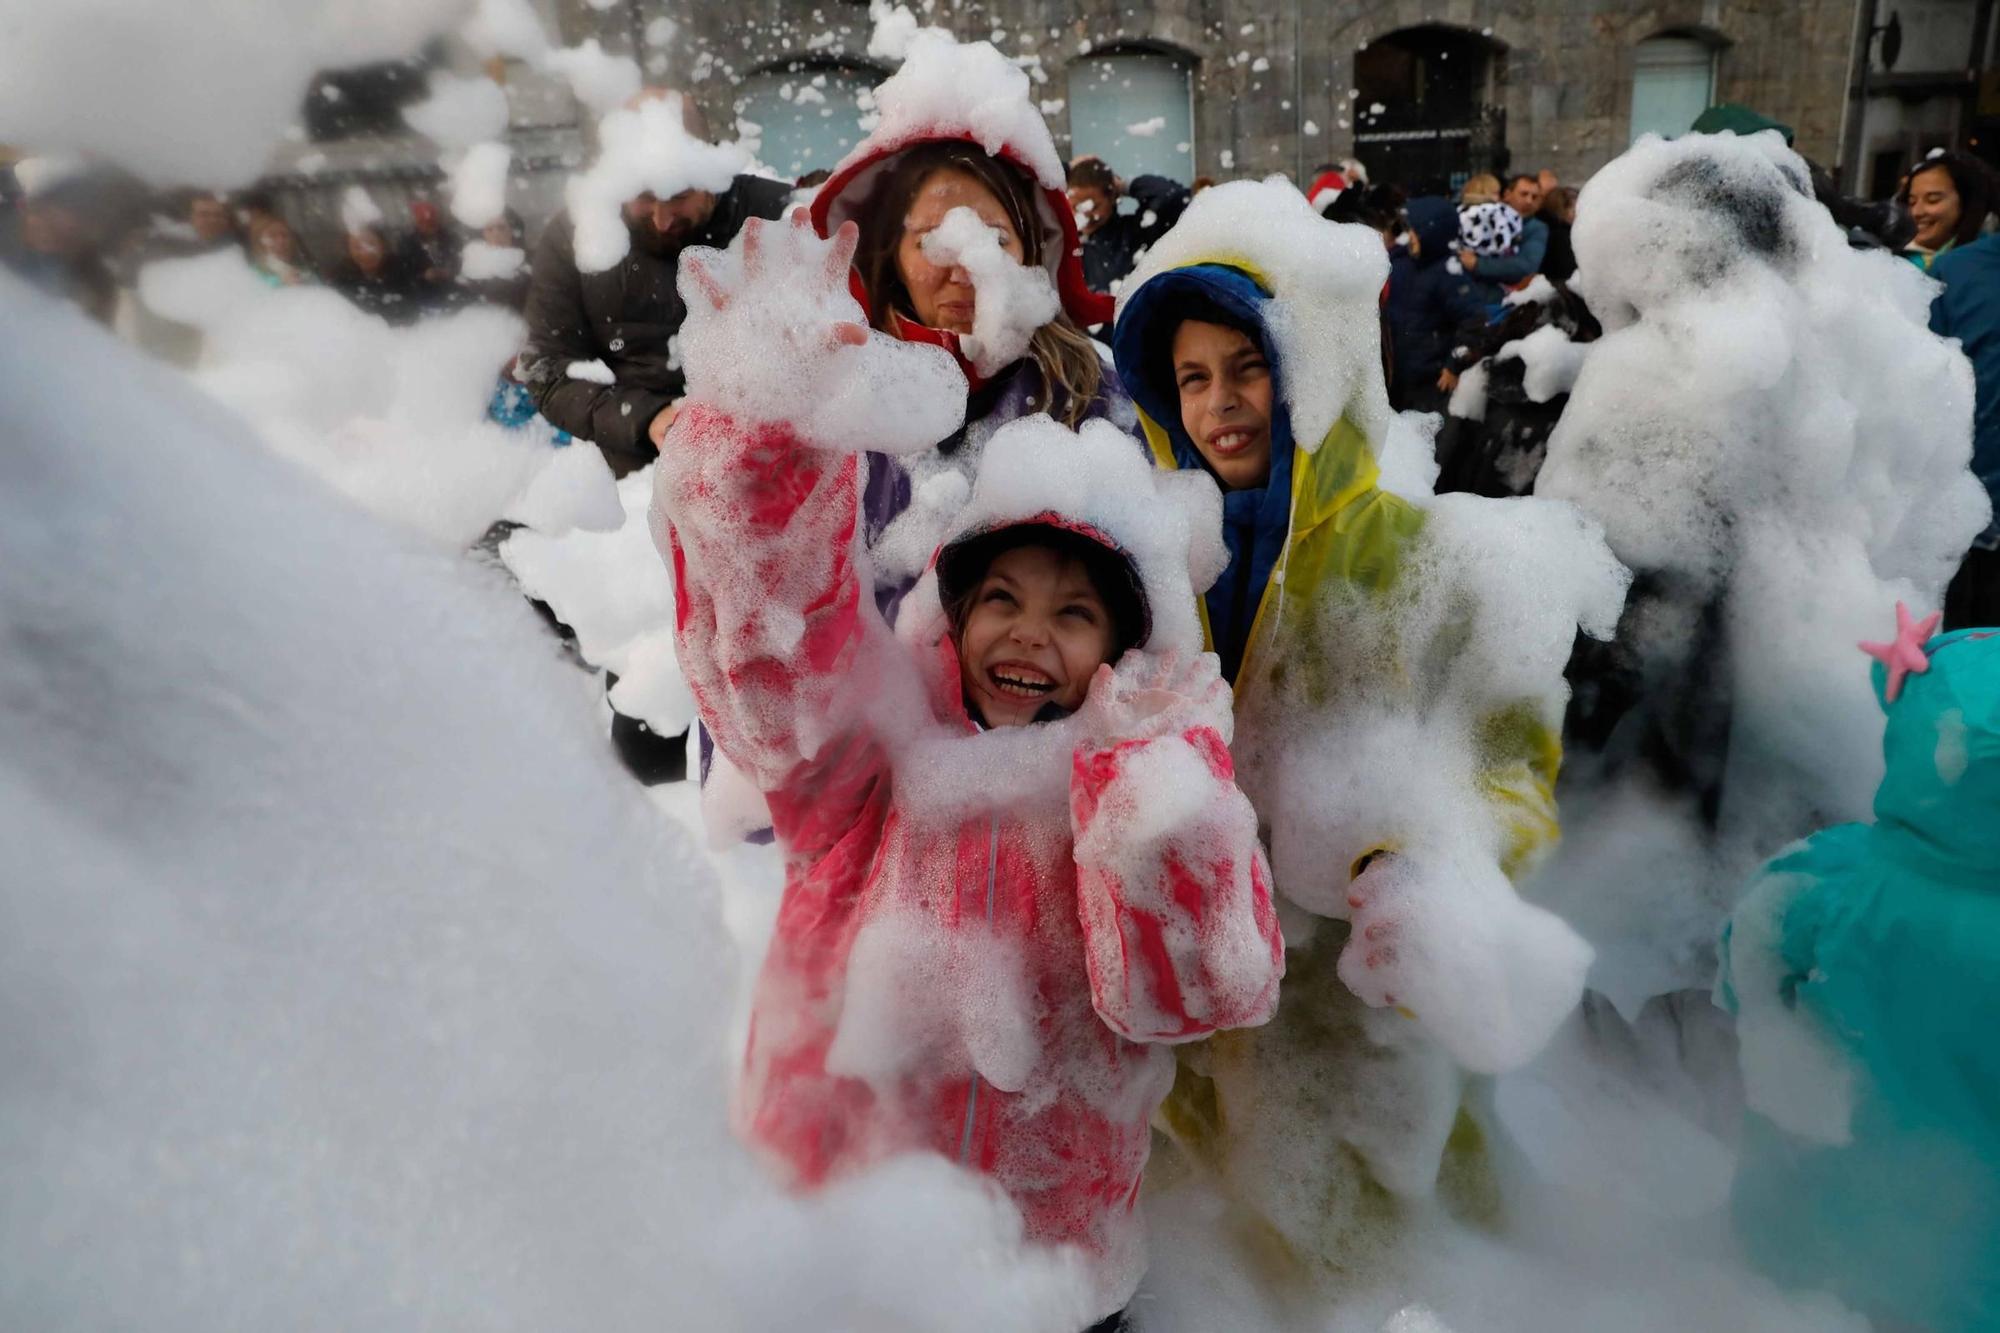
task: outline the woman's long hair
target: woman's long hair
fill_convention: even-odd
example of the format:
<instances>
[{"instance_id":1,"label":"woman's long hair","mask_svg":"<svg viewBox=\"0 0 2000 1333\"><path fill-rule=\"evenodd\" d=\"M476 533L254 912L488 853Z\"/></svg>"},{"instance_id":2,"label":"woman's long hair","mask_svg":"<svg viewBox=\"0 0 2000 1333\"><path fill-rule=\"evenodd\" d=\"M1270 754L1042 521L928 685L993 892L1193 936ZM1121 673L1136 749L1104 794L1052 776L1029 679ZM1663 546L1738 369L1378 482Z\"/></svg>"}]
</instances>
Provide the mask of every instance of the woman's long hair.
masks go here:
<instances>
[{"instance_id":1,"label":"woman's long hair","mask_svg":"<svg viewBox=\"0 0 2000 1333\"><path fill-rule=\"evenodd\" d=\"M913 321L917 316L896 262L903 235L903 222L924 182L942 168L960 171L976 179L1000 201L1023 246L1023 263L1043 267L1047 259L1043 223L1034 192L1036 187L1024 173L967 143L942 142L921 145L904 154L891 168L869 207L860 214L860 236L855 259L876 328L887 330L892 312ZM1028 349L1052 401L1045 405L1050 414L1073 429L1085 418L1103 383L1103 366L1094 344L1064 311L1033 333Z\"/></svg>"},{"instance_id":2,"label":"woman's long hair","mask_svg":"<svg viewBox=\"0 0 2000 1333\"><path fill-rule=\"evenodd\" d=\"M1960 216L1949 243L1955 247L1969 244L1979 237L1990 214L2000 207L2000 177L1984 162L1963 153L1948 150L1925 159L1914 166L1902 184L1898 200L1907 211L1915 179L1921 174L1933 170L1943 170L1952 181L1960 201Z\"/></svg>"}]
</instances>

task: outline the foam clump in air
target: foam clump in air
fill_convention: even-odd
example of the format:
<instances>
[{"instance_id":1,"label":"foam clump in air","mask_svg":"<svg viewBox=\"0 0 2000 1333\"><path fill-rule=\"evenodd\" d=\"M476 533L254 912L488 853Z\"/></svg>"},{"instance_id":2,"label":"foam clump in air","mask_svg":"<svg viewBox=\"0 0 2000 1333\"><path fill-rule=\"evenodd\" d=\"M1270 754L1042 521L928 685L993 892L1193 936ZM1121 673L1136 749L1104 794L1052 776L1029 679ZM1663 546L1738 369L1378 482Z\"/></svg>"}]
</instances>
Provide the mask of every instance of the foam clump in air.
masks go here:
<instances>
[{"instance_id":1,"label":"foam clump in air","mask_svg":"<svg viewBox=\"0 0 2000 1333\"><path fill-rule=\"evenodd\" d=\"M788 223L750 221L725 252L694 246L683 253L679 284L689 312L680 338L689 398L747 421L785 423L810 445L831 449L905 453L930 447L962 425L966 391L964 375L943 348L909 343L867 328L861 308L848 286L848 268L855 242L851 230L825 241L816 236L800 214Z\"/></svg>"},{"instance_id":2,"label":"foam clump in air","mask_svg":"<svg viewBox=\"0 0 2000 1333\"><path fill-rule=\"evenodd\" d=\"M689 132L683 120L683 95L674 93L611 110L599 122L599 155L589 170L570 176L565 198L574 227L575 252L580 272L599 272L620 262L629 250L630 238L622 210L628 201L648 192L663 200L690 189L719 193L728 190L736 175L749 167L749 156L736 144L708 144Z\"/></svg>"},{"instance_id":3,"label":"foam clump in air","mask_svg":"<svg viewBox=\"0 0 2000 1333\"><path fill-rule=\"evenodd\" d=\"M506 194L511 163L511 149L503 142L482 142L467 149L450 170L451 208L454 217L467 228L478 229L503 216L506 209Z\"/></svg>"},{"instance_id":4,"label":"foam clump in air","mask_svg":"<svg viewBox=\"0 0 2000 1333\"><path fill-rule=\"evenodd\" d=\"M438 72L431 75L426 99L403 109L402 115L407 124L442 148L462 150L503 137L509 123L509 108L505 91L498 83L484 75L465 77Z\"/></svg>"},{"instance_id":5,"label":"foam clump in air","mask_svg":"<svg viewBox=\"0 0 2000 1333\"><path fill-rule=\"evenodd\" d=\"M920 23L906 4L889 5L885 0L871 0L869 11L872 26L866 50L871 58L899 62L907 57L911 41L920 29Z\"/></svg>"},{"instance_id":6,"label":"foam clump in air","mask_svg":"<svg viewBox=\"0 0 2000 1333\"><path fill-rule=\"evenodd\" d=\"M461 252L459 279L468 282L510 278L516 275L527 261L526 251L519 246L498 246L477 238L467 241Z\"/></svg>"},{"instance_id":7,"label":"foam clump in air","mask_svg":"<svg viewBox=\"0 0 2000 1333\"><path fill-rule=\"evenodd\" d=\"M478 0L473 13L460 30L460 34L472 50L483 59L499 56L533 62L549 50L550 42L529 0Z\"/></svg>"},{"instance_id":8,"label":"foam clump in air","mask_svg":"<svg viewBox=\"0 0 2000 1333\"><path fill-rule=\"evenodd\" d=\"M1380 370L1379 295L1390 271L1379 233L1363 225L1333 223L1321 217L1290 182L1277 175L1263 181L1233 181L1198 193L1173 229L1150 249L1121 290L1129 295L1157 275L1194 263L1242 264L1273 294L1265 315L1284 365L1311 369L1288 378L1285 390L1295 438L1303 451L1315 451L1343 414L1351 415L1371 442L1384 439L1392 416Z\"/></svg>"},{"instance_id":9,"label":"foam clump in air","mask_svg":"<svg viewBox=\"0 0 2000 1333\"><path fill-rule=\"evenodd\" d=\"M383 213L366 188L357 184L348 186L341 194L340 216L343 229L350 233L358 232L370 227L380 227L384 221Z\"/></svg>"},{"instance_id":10,"label":"foam clump in air","mask_svg":"<svg viewBox=\"0 0 2000 1333\"><path fill-rule=\"evenodd\" d=\"M551 50L538 63L547 72L566 81L577 100L594 113L606 114L622 106L641 91L642 79L637 63L630 58L606 52L596 38L589 38L576 46Z\"/></svg>"},{"instance_id":11,"label":"foam clump in air","mask_svg":"<svg viewBox=\"0 0 2000 1333\"><path fill-rule=\"evenodd\" d=\"M1061 305L1053 282L1044 268L1021 264L1002 249L999 234L969 207L954 208L922 241L923 254L938 267L962 267L970 277L976 293L973 328L962 344L977 373L991 376L1025 356L1034 333L1060 313Z\"/></svg>"}]
</instances>

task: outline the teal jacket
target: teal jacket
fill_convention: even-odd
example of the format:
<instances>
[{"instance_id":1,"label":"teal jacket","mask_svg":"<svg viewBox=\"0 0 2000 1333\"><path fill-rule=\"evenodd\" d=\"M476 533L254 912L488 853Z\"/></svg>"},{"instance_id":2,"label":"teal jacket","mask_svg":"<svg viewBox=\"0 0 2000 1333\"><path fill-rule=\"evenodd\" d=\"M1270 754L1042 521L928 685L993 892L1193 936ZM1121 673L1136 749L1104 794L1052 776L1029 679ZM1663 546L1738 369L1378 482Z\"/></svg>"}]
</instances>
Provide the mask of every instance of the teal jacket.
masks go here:
<instances>
[{"instance_id":1,"label":"teal jacket","mask_svg":"<svg viewBox=\"0 0 2000 1333\"><path fill-rule=\"evenodd\" d=\"M1754 1261L1785 1286L1826 1290L1880 1321L1942 1332L2000 1329L2000 632L1966 630L1933 638L1929 673L1909 676L1897 703L1887 704L1886 773L1875 802L1875 824L1835 826L1792 848L1768 865L1725 927L1720 999L1739 1016L1752 1104L1765 1106L1752 1024L1796 1025L1796 1044L1823 1050L1845 1088L1841 1135L1790 1133L1765 1114L1749 1113L1732 1205L1735 1223ZM1780 1101L1815 1095L1816 1078L1794 1074ZM1884 688L1884 668L1875 666L1878 699Z\"/></svg>"}]
</instances>

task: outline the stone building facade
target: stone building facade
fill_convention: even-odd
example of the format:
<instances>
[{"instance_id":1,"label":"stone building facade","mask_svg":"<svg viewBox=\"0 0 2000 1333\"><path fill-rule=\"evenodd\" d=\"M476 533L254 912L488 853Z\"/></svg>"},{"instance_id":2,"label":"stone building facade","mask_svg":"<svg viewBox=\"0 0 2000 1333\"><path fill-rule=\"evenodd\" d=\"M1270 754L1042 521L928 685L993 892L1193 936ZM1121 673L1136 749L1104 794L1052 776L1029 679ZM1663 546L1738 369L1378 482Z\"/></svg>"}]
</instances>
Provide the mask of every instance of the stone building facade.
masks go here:
<instances>
[{"instance_id":1,"label":"stone building facade","mask_svg":"<svg viewBox=\"0 0 2000 1333\"><path fill-rule=\"evenodd\" d=\"M1351 156L1395 165L1426 141L1470 169L1551 167L1566 179L1581 179L1628 146L1647 40L1675 39L1705 67L1708 100L1744 103L1794 127L1801 152L1832 165L1838 159L1857 21L1856 0L1671 0L1639 4L1594 0L1160 0L1146 5L1105 0L939 0L922 18L968 39L995 37L1002 50L1026 62L1060 144L1071 139L1074 67L1108 56L1147 57L1184 66L1191 108L1188 158L1194 175L1306 174L1319 163ZM565 19L641 50L646 24L663 15L678 24L676 38L655 62L659 78L693 89L722 124L731 113L732 89L761 74L845 71L865 79L886 71L866 54L871 25L866 5L845 0L633 0L606 12L569 0ZM1432 130L1465 140L1465 151L1420 137Z\"/></svg>"},{"instance_id":2,"label":"stone building facade","mask_svg":"<svg viewBox=\"0 0 2000 1333\"><path fill-rule=\"evenodd\" d=\"M1829 165L1839 163L1862 0L1318 0L930 0L906 0L922 21L995 44L1025 69L1060 148L1096 152L1128 176L1152 169L1186 180L1286 173L1305 184L1319 164L1358 156L1376 177L1422 188L1451 188L1470 171L1552 168L1569 182L1583 179L1627 146L1638 123L1677 133L1709 101L1741 102L1795 127L1800 151ZM866 0L529 0L560 44L593 40L638 62L647 81L688 90L719 131L741 120L759 125L762 161L782 175L828 166L862 133L868 90L894 67L868 52L874 24ZM361 132L306 133L273 160L271 177L304 234L337 241L340 193L360 183L399 218L408 199L440 192L437 148L403 128L394 109ZM532 229L560 204L563 179L589 155L590 120L560 83L517 63L499 72L511 103L515 171L510 197ZM478 60L443 41L399 76L420 97L426 69L478 72Z\"/></svg>"}]
</instances>

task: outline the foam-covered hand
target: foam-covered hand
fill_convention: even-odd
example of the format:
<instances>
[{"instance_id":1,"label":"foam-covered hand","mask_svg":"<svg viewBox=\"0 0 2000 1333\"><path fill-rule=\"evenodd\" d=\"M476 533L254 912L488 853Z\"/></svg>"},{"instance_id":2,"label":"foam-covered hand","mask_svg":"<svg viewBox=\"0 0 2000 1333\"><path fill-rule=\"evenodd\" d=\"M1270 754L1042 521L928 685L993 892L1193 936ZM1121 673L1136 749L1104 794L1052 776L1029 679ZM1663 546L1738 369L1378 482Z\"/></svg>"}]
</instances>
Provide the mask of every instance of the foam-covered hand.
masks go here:
<instances>
[{"instance_id":1,"label":"foam-covered hand","mask_svg":"<svg viewBox=\"0 0 2000 1333\"><path fill-rule=\"evenodd\" d=\"M750 421L788 423L805 442L821 448L904 453L929 448L954 433L963 422L966 387L963 373L943 349L903 342L869 329L847 278L858 234L850 222L829 239L817 237L801 209L788 224L750 219L726 252L692 246L682 255L678 286L688 311L680 340L688 400Z\"/></svg>"},{"instance_id":2,"label":"foam-covered hand","mask_svg":"<svg viewBox=\"0 0 2000 1333\"><path fill-rule=\"evenodd\" d=\"M1203 724L1217 729L1226 743L1232 733L1232 692L1219 672L1219 660L1214 653L1183 654L1172 651L1157 655L1135 649L1127 652L1116 667L1101 664L1092 680L1080 717L1086 734L1104 744L1178 734Z\"/></svg>"},{"instance_id":3,"label":"foam-covered hand","mask_svg":"<svg viewBox=\"0 0 2000 1333\"><path fill-rule=\"evenodd\" d=\"M1593 951L1560 917L1521 900L1492 860L1468 851L1414 857L1395 853L1375 857L1348 888L1352 933L1338 964L1340 980L1369 1005L1398 1007L1421 1023L1459 1063L1476 1072L1501 1073L1526 1063L1540 1051L1580 998Z\"/></svg>"}]
</instances>

